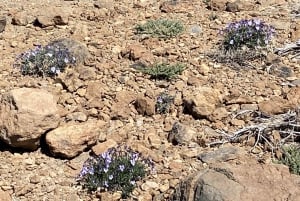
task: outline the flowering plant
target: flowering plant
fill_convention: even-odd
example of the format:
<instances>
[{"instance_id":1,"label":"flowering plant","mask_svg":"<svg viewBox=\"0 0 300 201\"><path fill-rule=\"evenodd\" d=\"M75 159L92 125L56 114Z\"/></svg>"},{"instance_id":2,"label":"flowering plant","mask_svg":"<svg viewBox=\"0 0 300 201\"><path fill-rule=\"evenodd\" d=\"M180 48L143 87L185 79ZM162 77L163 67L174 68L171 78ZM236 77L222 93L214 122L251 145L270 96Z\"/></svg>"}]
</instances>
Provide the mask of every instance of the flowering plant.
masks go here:
<instances>
[{"instance_id":1,"label":"flowering plant","mask_svg":"<svg viewBox=\"0 0 300 201\"><path fill-rule=\"evenodd\" d=\"M63 48L57 45L48 45L44 47L40 46L37 46L33 49L25 52L18 56L14 64L15 67L19 68L19 69L23 75L28 75L49 76L53 76L57 75L61 72L63 72L68 65L75 64L76 60L66 48Z\"/></svg>"},{"instance_id":2,"label":"flowering plant","mask_svg":"<svg viewBox=\"0 0 300 201\"><path fill-rule=\"evenodd\" d=\"M174 100L174 97L169 95L166 93L160 93L158 97L157 96L156 106L155 104L156 108L156 111L161 114L162 113L167 113L169 110L170 104L172 104Z\"/></svg>"},{"instance_id":3,"label":"flowering plant","mask_svg":"<svg viewBox=\"0 0 300 201\"><path fill-rule=\"evenodd\" d=\"M259 47L263 47L268 45L275 32L275 29L271 26L266 24L262 21L258 19L253 19L249 20L243 20L236 22L231 23L227 25L225 29L220 32L224 35L223 45L226 51L227 50L236 50L241 48L244 46L248 47L248 48L252 49L259 46Z\"/></svg>"},{"instance_id":4,"label":"flowering plant","mask_svg":"<svg viewBox=\"0 0 300 201\"><path fill-rule=\"evenodd\" d=\"M87 160L84 164L82 169L77 179L80 183L90 191L100 190L118 191L122 191L122 198L128 197L135 187L137 181L145 177L148 172L153 168L153 164L151 160L147 159L141 158L140 154L126 147L123 150L121 146L116 148L112 148L98 156L93 156Z\"/></svg>"}]
</instances>

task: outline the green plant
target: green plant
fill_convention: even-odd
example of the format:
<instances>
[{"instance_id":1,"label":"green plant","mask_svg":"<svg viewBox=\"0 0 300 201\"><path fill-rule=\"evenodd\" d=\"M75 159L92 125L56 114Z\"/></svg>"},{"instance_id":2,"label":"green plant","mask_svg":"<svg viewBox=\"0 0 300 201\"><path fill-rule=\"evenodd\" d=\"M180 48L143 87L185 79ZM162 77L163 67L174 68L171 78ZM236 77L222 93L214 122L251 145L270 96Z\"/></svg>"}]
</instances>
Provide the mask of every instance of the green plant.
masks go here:
<instances>
[{"instance_id":1,"label":"green plant","mask_svg":"<svg viewBox=\"0 0 300 201\"><path fill-rule=\"evenodd\" d=\"M229 50L234 51L240 49L245 46L248 48L253 49L257 47L264 47L268 45L275 32L275 30L273 27L266 24L260 20L258 19L253 19L249 20L243 20L231 23L227 25L225 29L220 32L224 35L224 39L222 44L225 49L225 50Z\"/></svg>"},{"instance_id":2,"label":"green plant","mask_svg":"<svg viewBox=\"0 0 300 201\"><path fill-rule=\"evenodd\" d=\"M165 113L169 112L170 105L172 104L174 100L174 96L171 96L164 92L162 93L160 93L158 97L157 98L157 99L155 107L156 107L156 111L161 114L161 113Z\"/></svg>"},{"instance_id":3,"label":"green plant","mask_svg":"<svg viewBox=\"0 0 300 201\"><path fill-rule=\"evenodd\" d=\"M170 20L166 19L160 19L156 20L150 20L148 21L144 24L140 24L135 27L136 33L137 34L146 34L155 37L164 38L168 38L176 36L180 34L184 31L184 27L181 22L177 21Z\"/></svg>"},{"instance_id":4,"label":"green plant","mask_svg":"<svg viewBox=\"0 0 300 201\"><path fill-rule=\"evenodd\" d=\"M63 48L59 46L53 45L48 45L44 47L39 46L35 47L35 49L27 51L18 56L13 66L20 70L23 75L27 75L48 76L54 76L64 71L68 65L72 65L76 63L76 59L70 53L67 48Z\"/></svg>"},{"instance_id":5,"label":"green plant","mask_svg":"<svg viewBox=\"0 0 300 201\"><path fill-rule=\"evenodd\" d=\"M149 173L150 169L153 169L153 164L151 160L142 158L139 153L133 151L127 147L123 148L119 146L119 147L110 149L106 152L98 156L93 156L87 160L84 164L82 169L77 179L77 181L89 190L92 191L100 190L101 191L105 190L114 191L122 191L122 198L127 198L136 186L136 182L142 179Z\"/></svg>"},{"instance_id":6,"label":"green plant","mask_svg":"<svg viewBox=\"0 0 300 201\"><path fill-rule=\"evenodd\" d=\"M155 64L149 67L144 67L138 68L136 69L146 74L150 75L152 79L170 79L182 73L185 68L185 65L177 63L178 64L173 64L173 65L165 63L158 63L160 64Z\"/></svg>"},{"instance_id":7,"label":"green plant","mask_svg":"<svg viewBox=\"0 0 300 201\"><path fill-rule=\"evenodd\" d=\"M291 145L289 146L283 147L283 156L280 162L288 166L289 166L289 168L292 173L300 175L300 147L295 145Z\"/></svg>"}]
</instances>

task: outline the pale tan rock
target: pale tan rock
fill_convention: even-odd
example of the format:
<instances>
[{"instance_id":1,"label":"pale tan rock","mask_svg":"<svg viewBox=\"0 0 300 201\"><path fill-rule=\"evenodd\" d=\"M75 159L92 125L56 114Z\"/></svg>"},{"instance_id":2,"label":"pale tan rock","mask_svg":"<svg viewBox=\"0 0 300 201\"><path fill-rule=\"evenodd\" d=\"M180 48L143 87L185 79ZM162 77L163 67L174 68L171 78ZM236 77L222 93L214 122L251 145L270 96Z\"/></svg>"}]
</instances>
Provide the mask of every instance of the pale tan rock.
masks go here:
<instances>
[{"instance_id":1,"label":"pale tan rock","mask_svg":"<svg viewBox=\"0 0 300 201\"><path fill-rule=\"evenodd\" d=\"M49 7L48 9L47 7L47 12L41 12L37 17L37 21L40 25L42 28L50 26L59 25L67 25L68 23L68 12L66 9L62 10L61 8L55 7Z\"/></svg>"},{"instance_id":2,"label":"pale tan rock","mask_svg":"<svg viewBox=\"0 0 300 201\"><path fill-rule=\"evenodd\" d=\"M205 63L201 63L200 67L199 68L199 73L201 73L203 75L208 75L208 74L210 71L210 67Z\"/></svg>"},{"instance_id":3,"label":"pale tan rock","mask_svg":"<svg viewBox=\"0 0 300 201\"><path fill-rule=\"evenodd\" d=\"M1 187L0 190L0 195L1 201L12 201L12 199L9 193L6 191L1 190Z\"/></svg>"},{"instance_id":4,"label":"pale tan rock","mask_svg":"<svg viewBox=\"0 0 300 201\"><path fill-rule=\"evenodd\" d=\"M14 25L25 26L30 23L34 22L35 18L27 13L28 12L19 12L15 14L12 19L12 24Z\"/></svg>"},{"instance_id":5,"label":"pale tan rock","mask_svg":"<svg viewBox=\"0 0 300 201\"><path fill-rule=\"evenodd\" d=\"M133 102L135 100L136 96L132 91L119 91L121 92L117 92L115 100L117 101L113 103L111 107L111 118L116 119L127 119L130 115L132 111L131 112L130 106Z\"/></svg>"},{"instance_id":6,"label":"pale tan rock","mask_svg":"<svg viewBox=\"0 0 300 201\"><path fill-rule=\"evenodd\" d=\"M117 146L117 142L111 139L108 139L107 141L100 143L99 143L91 148L93 149L92 150L94 154L99 155L105 152L109 149L114 147Z\"/></svg>"},{"instance_id":7,"label":"pale tan rock","mask_svg":"<svg viewBox=\"0 0 300 201\"><path fill-rule=\"evenodd\" d=\"M137 60L141 58L143 55L144 54L148 51L144 46L137 44L133 44L135 45L130 45L125 49L127 50L123 50L121 54L124 56L126 56L133 60Z\"/></svg>"},{"instance_id":8,"label":"pale tan rock","mask_svg":"<svg viewBox=\"0 0 300 201\"><path fill-rule=\"evenodd\" d=\"M47 133L46 138L46 142L49 147L50 151L53 155L58 156L65 158L72 158L82 153L86 149L90 147L96 143L98 139L100 130L105 124L103 121L88 121L83 123L69 123Z\"/></svg>"},{"instance_id":9,"label":"pale tan rock","mask_svg":"<svg viewBox=\"0 0 300 201\"><path fill-rule=\"evenodd\" d=\"M291 89L286 96L290 103L296 106L300 104L300 87L298 86L299 87L295 87L291 88Z\"/></svg>"},{"instance_id":10,"label":"pale tan rock","mask_svg":"<svg viewBox=\"0 0 300 201\"><path fill-rule=\"evenodd\" d=\"M82 112L73 112L75 113L71 113L66 116L66 119L70 121L74 121L83 122L87 121L88 118L86 114Z\"/></svg>"},{"instance_id":11,"label":"pale tan rock","mask_svg":"<svg viewBox=\"0 0 300 201\"><path fill-rule=\"evenodd\" d=\"M245 122L243 120L237 119L233 119L230 121L232 125L236 126L240 126L240 127L245 125Z\"/></svg>"},{"instance_id":12,"label":"pale tan rock","mask_svg":"<svg viewBox=\"0 0 300 201\"><path fill-rule=\"evenodd\" d=\"M221 103L222 99L222 97L219 91L219 90L213 88L207 87L199 87L196 89L191 93L185 93L184 96L184 103L186 108L188 112L194 116L196 118L203 118L207 117L213 113L216 108L217 105Z\"/></svg>"},{"instance_id":13,"label":"pale tan rock","mask_svg":"<svg viewBox=\"0 0 300 201\"><path fill-rule=\"evenodd\" d=\"M157 152L150 149L141 144L135 144L133 141L130 145L131 148L136 151L142 154L142 156L147 158L148 157L153 160L153 161L158 162L162 161L162 156L158 155Z\"/></svg>"},{"instance_id":14,"label":"pale tan rock","mask_svg":"<svg viewBox=\"0 0 300 201\"><path fill-rule=\"evenodd\" d=\"M158 133L153 133L153 132L149 134L148 135L148 140L151 146L156 149L160 149L159 148L161 145L161 140L157 134Z\"/></svg>"},{"instance_id":15,"label":"pale tan rock","mask_svg":"<svg viewBox=\"0 0 300 201\"><path fill-rule=\"evenodd\" d=\"M225 107L218 107L220 108L216 108L213 113L209 116L209 119L212 121L216 121L221 120L225 118L229 115L229 113Z\"/></svg>"},{"instance_id":16,"label":"pale tan rock","mask_svg":"<svg viewBox=\"0 0 300 201\"><path fill-rule=\"evenodd\" d=\"M38 148L40 143L40 139L43 134L50 129L56 128L59 122L58 107L57 109L56 99L53 95L48 92L44 90L31 88L21 88L12 90L4 95L1 101L0 111L0 123L1 131L0 138L4 141L11 146L16 147L27 149L34 150Z\"/></svg>"},{"instance_id":17,"label":"pale tan rock","mask_svg":"<svg viewBox=\"0 0 300 201\"><path fill-rule=\"evenodd\" d=\"M214 10L219 11L225 11L226 7L227 0L213 0L209 1L208 5Z\"/></svg>"}]
</instances>

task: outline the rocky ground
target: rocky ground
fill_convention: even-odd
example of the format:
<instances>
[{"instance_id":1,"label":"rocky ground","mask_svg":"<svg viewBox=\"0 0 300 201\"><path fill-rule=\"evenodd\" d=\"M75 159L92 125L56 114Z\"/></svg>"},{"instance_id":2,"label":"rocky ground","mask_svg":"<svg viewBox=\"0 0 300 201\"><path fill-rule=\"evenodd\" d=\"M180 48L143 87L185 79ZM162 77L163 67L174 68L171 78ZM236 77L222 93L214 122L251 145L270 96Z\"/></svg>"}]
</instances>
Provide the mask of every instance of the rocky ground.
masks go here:
<instances>
[{"instance_id":1,"label":"rocky ground","mask_svg":"<svg viewBox=\"0 0 300 201\"><path fill-rule=\"evenodd\" d=\"M93 152L99 153L122 142L154 160L156 173L145 179L134 191L130 200L300 200L300 177L289 173L287 166L272 163L272 158L281 154L273 150L283 138L274 130L269 136L274 147L259 144L254 147L255 137L242 139L235 143L209 145L222 139L219 131L230 133L256 123L250 115L236 115L248 110L278 119L289 111L296 111L300 103L300 60L289 55L281 56L269 52L264 60L251 62L251 66L237 66L233 63L225 64L215 62L205 55L215 50L221 37L218 33L227 23L242 19L258 18L274 26L276 31L272 47L280 47L300 39L300 4L297 0L240 1L228 4L226 0L197 1L111 0L82 0L21 1L15 0L2 2L0 6L0 32L1 104L0 123L1 127L0 156L0 200L118 200L121 194L104 192L91 195L75 183L75 178L88 156L91 148ZM32 48L36 45L45 45L59 38L70 38L80 42L78 56L86 55L82 63L54 78L22 76L13 66L15 59L19 54ZM180 36L169 39L145 38L134 33L134 27L139 23L158 18L177 19L185 25L185 32ZM138 62L150 64L163 61L171 63L178 62L185 63L187 67L181 75L169 81L149 79L149 76L137 71L131 66ZM168 115L155 113L156 97L164 91L176 97ZM22 133L21 137L13 134Z\"/></svg>"}]
</instances>

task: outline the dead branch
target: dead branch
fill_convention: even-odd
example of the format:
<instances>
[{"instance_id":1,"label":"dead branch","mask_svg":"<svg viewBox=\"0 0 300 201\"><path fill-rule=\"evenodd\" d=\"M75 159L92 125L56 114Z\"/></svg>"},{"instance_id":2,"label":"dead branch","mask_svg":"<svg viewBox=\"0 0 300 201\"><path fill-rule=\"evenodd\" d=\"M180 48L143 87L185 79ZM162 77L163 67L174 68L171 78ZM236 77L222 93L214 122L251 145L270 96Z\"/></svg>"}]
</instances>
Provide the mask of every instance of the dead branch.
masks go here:
<instances>
[{"instance_id":1,"label":"dead branch","mask_svg":"<svg viewBox=\"0 0 300 201\"><path fill-rule=\"evenodd\" d=\"M242 136L246 136L248 140L255 135L256 140L253 148L257 147L259 143L267 143L273 152L273 150L280 147L287 142L293 141L298 137L300 137L300 123L298 117L299 113L299 109L296 111L289 111L286 113L272 116L268 116L264 115L260 112L254 111L248 111L250 110L240 112L233 116L233 118L237 118L237 117L246 113L251 113L254 117L253 121L255 124L247 126L236 131L232 133L228 133L222 130L217 131L221 136L222 140L212 142L207 145L212 146L225 143L232 142L236 142L240 140ZM274 129L278 131L281 137L281 141L275 144L270 138L270 135Z\"/></svg>"}]
</instances>

